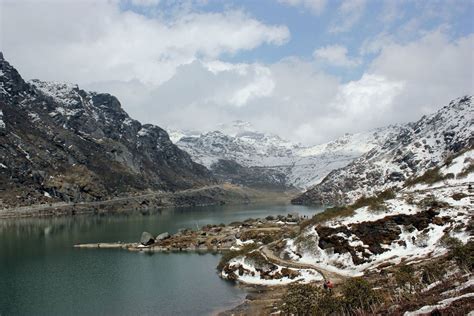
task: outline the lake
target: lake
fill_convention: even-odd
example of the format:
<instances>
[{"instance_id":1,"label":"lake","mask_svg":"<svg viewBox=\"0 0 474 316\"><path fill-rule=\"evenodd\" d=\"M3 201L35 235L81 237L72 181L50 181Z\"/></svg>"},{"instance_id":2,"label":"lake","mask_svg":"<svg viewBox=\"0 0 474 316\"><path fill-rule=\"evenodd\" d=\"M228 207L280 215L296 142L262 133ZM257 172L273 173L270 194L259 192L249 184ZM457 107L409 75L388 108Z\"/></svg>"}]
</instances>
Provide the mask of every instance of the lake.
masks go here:
<instances>
[{"instance_id":1,"label":"lake","mask_svg":"<svg viewBox=\"0 0 474 316\"><path fill-rule=\"evenodd\" d=\"M238 304L247 294L234 284L219 278L215 268L220 258L219 254L175 253L138 253L117 249L83 249L73 248L74 244L95 242L138 241L142 232L147 231L154 235L167 231L174 234L179 228L194 228L209 224L216 224L280 214L285 215L292 211L311 216L322 209L290 205L246 205L242 206L216 206L157 210L148 216L137 213L125 215L84 215L72 217L0 220L0 315L203 315L207 315L224 308Z\"/></svg>"}]
</instances>

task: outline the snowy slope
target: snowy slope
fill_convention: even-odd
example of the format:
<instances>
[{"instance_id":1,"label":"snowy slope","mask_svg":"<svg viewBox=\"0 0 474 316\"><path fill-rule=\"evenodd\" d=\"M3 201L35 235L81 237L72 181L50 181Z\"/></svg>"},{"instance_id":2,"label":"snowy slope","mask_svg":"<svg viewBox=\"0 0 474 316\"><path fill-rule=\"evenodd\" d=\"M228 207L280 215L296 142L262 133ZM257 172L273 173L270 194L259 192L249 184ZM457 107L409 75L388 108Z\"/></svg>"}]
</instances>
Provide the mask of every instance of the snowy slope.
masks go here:
<instances>
[{"instance_id":1,"label":"snowy slope","mask_svg":"<svg viewBox=\"0 0 474 316\"><path fill-rule=\"evenodd\" d=\"M318 183L332 170L345 166L353 160L399 132L399 126L390 126L356 134L347 134L333 141L324 144L308 147L285 140L276 135L259 132L247 122L237 121L229 125L219 125L219 130L206 132L199 135L195 132L175 131L170 131L171 139L182 149L189 153L193 159L211 169L221 159L233 161L245 167L256 167L263 168L284 174L286 178L287 185L303 189Z\"/></svg>"},{"instance_id":2,"label":"snowy slope","mask_svg":"<svg viewBox=\"0 0 474 316\"><path fill-rule=\"evenodd\" d=\"M300 204L320 203L327 204L343 204L350 203L364 195L369 196L388 188L401 187L406 179L420 176L427 170L439 166L448 156L453 155L465 148L473 145L474 125L473 126L474 112L472 105L472 97L466 96L455 100L432 115L422 117L419 121L401 126L398 133L387 138L385 142L377 146L345 167L331 172L322 182L315 186L292 202Z\"/></svg>"},{"instance_id":3,"label":"snowy slope","mask_svg":"<svg viewBox=\"0 0 474 316\"><path fill-rule=\"evenodd\" d=\"M472 194L467 187L474 182L472 168L474 161L474 150L470 150L458 155L449 165L445 165L439 170L442 175L453 174L452 178L438 181L432 184L421 184L404 188L392 199L385 201L385 209L376 211L363 207L355 210L355 214L347 217L337 218L309 226L296 239L287 239L282 255L298 262L313 264L325 269L349 276L360 275L365 271L382 263L398 263L404 260L416 260L431 256L438 256L447 253L447 246L443 242L443 237L449 236L457 238L465 243L473 238L469 223L472 219Z\"/></svg>"}]
</instances>

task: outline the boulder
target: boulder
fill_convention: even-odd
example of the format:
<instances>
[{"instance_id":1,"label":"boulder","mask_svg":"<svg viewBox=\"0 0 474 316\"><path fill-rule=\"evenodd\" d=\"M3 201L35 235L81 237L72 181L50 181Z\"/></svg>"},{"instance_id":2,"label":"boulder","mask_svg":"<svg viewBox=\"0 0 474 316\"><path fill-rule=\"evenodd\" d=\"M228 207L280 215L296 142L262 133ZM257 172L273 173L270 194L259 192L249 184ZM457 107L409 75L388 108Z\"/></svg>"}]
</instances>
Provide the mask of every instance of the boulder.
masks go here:
<instances>
[{"instance_id":1,"label":"boulder","mask_svg":"<svg viewBox=\"0 0 474 316\"><path fill-rule=\"evenodd\" d=\"M153 244L155 241L154 237L149 233L147 232L143 232L140 239L140 243L143 245L147 246Z\"/></svg>"},{"instance_id":2,"label":"boulder","mask_svg":"<svg viewBox=\"0 0 474 316\"><path fill-rule=\"evenodd\" d=\"M165 240L171 237L169 233L168 232L165 232L160 234L156 237L157 242L158 241Z\"/></svg>"}]
</instances>

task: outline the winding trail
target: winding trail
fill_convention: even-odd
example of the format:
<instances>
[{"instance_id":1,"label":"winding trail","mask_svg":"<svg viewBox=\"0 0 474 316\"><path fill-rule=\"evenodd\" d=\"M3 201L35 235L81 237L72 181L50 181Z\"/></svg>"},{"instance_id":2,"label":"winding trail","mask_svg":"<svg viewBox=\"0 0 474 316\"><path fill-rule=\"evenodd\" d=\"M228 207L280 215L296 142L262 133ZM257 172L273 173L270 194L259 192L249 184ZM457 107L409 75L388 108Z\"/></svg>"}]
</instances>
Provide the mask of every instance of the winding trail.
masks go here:
<instances>
[{"instance_id":1,"label":"winding trail","mask_svg":"<svg viewBox=\"0 0 474 316\"><path fill-rule=\"evenodd\" d=\"M258 250L262 253L263 257L264 256L270 261L276 264L288 267L299 269L312 269L318 271L322 275L324 280L331 280L335 284L339 284L343 282L348 277L312 264L303 263L287 260L282 259L275 255L273 251L268 248L268 245L265 245Z\"/></svg>"}]
</instances>

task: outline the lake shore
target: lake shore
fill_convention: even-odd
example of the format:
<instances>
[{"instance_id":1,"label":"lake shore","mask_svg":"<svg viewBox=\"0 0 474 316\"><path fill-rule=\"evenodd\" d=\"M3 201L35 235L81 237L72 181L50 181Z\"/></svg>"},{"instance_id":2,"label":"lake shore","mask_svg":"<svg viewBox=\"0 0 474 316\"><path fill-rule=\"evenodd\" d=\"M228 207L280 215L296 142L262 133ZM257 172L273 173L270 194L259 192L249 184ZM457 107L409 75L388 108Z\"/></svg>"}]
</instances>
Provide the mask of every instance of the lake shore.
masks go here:
<instances>
[{"instance_id":1,"label":"lake shore","mask_svg":"<svg viewBox=\"0 0 474 316\"><path fill-rule=\"evenodd\" d=\"M147 193L116 197L110 199L97 201L65 202L55 202L39 204L17 206L8 208L0 209L0 219L30 217L72 216L80 214L109 214L131 212L138 212L147 213L160 209L174 207L189 207L202 206L225 205L223 204L233 205L274 202L281 203L289 203L294 192L284 192L257 190L229 184L223 184L175 192L147 192Z\"/></svg>"}]
</instances>

